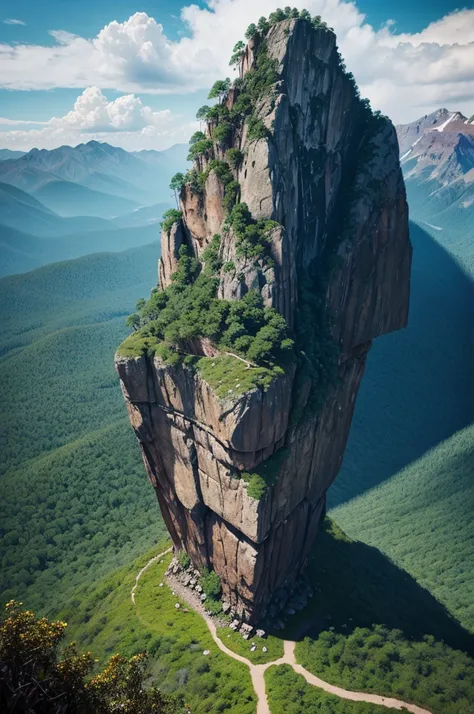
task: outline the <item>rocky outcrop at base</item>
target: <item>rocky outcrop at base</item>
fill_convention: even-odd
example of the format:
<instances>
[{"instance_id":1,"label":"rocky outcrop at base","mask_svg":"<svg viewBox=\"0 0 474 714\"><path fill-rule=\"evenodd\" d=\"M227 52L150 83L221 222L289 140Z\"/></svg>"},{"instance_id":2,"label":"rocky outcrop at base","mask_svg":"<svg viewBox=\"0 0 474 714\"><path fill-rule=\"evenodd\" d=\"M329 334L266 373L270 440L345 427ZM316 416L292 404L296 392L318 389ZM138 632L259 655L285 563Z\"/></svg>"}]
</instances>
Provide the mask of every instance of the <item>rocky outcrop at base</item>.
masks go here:
<instances>
[{"instance_id":1,"label":"rocky outcrop at base","mask_svg":"<svg viewBox=\"0 0 474 714\"><path fill-rule=\"evenodd\" d=\"M264 36L255 36L243 54L240 81L226 98L227 113L238 103L254 75L267 66L275 68L275 80L256 101L251 120L234 120L226 144L212 138L218 124L210 122L207 133L213 150L196 158L196 170L202 178L199 191L186 184L181 193L182 220L163 233L159 274L162 289L169 285L183 244L199 260L215 234L220 234L220 269L216 279L218 299L235 301L254 289L266 304L284 316L296 342L295 355L261 385L241 387L256 365L201 340L188 343L184 352L202 356L202 362L182 360L172 366L149 347L134 355L118 351L116 361L130 418L142 450L145 465L176 549L185 549L196 569L212 569L220 576L224 600L239 618L253 624L263 619L276 592L289 592L303 569L325 510L326 493L340 468L371 340L407 324L411 254L408 232L408 214L394 128L387 118L374 116L358 96L353 80L341 65L333 32L299 18L275 23ZM232 168L232 180L254 221L272 220L265 235L267 252L250 255L238 248L242 238L224 208L230 177L223 179L222 164L231 148L241 151L241 164ZM234 359L237 376L223 389ZM218 377L226 359L226 379Z\"/></svg>"}]
</instances>

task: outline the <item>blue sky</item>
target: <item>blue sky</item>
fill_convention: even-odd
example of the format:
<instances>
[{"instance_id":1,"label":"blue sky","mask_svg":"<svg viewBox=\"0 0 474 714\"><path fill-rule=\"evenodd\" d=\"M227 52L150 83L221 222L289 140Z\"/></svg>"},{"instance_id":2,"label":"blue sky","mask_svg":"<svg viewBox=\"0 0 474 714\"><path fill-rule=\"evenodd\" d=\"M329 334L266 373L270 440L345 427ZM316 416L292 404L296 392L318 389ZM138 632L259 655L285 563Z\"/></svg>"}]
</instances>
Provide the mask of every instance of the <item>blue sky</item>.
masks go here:
<instances>
[{"instance_id":1,"label":"blue sky","mask_svg":"<svg viewBox=\"0 0 474 714\"><path fill-rule=\"evenodd\" d=\"M213 0L212 10L203 2L193 3L194 9L176 0L137 3L126 0L2 0L0 25L0 147L27 149L35 145L50 147L63 143L78 143L90 136L131 148L160 148L185 139L192 129L196 109L205 101L207 89L215 78L230 73L226 61L236 40L241 38L246 25L279 5L271 0ZM434 0L430 2L359 0L351 5L343 0L310 0L296 5L322 15L336 30L341 49L364 94L396 121L408 121L441 105L467 112L474 112L474 8L457 9L457 2Z\"/></svg>"}]
</instances>

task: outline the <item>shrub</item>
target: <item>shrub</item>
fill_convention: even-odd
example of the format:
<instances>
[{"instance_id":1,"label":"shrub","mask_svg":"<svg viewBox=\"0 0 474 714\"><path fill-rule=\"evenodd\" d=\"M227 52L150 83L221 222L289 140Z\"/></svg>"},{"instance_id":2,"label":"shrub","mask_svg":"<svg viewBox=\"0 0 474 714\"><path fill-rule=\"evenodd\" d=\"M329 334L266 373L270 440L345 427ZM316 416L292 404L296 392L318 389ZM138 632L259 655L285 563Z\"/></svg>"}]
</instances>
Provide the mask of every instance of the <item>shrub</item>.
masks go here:
<instances>
[{"instance_id":1,"label":"shrub","mask_svg":"<svg viewBox=\"0 0 474 714\"><path fill-rule=\"evenodd\" d=\"M226 185L224 194L223 205L226 211L228 212L232 211L240 192L240 183L236 180L232 180Z\"/></svg>"},{"instance_id":2,"label":"shrub","mask_svg":"<svg viewBox=\"0 0 474 714\"><path fill-rule=\"evenodd\" d=\"M199 108L196 114L196 119L200 121L207 119L208 114L211 108L207 105L203 105L203 106Z\"/></svg>"},{"instance_id":3,"label":"shrub","mask_svg":"<svg viewBox=\"0 0 474 714\"><path fill-rule=\"evenodd\" d=\"M262 120L251 115L248 120L248 139L252 141L256 141L265 138L269 137L269 132L267 128Z\"/></svg>"},{"instance_id":4,"label":"shrub","mask_svg":"<svg viewBox=\"0 0 474 714\"><path fill-rule=\"evenodd\" d=\"M189 145L193 145L199 142L200 141L206 140L206 135L201 131L196 131L191 137L189 141Z\"/></svg>"},{"instance_id":5,"label":"shrub","mask_svg":"<svg viewBox=\"0 0 474 714\"><path fill-rule=\"evenodd\" d=\"M0 626L0 657L2 676L0 683L0 698L8 711L42 711L57 714L67 711L98 712L106 714L125 709L129 714L140 714L145 711L160 714L171 714L183 710L179 701L163 693L155 687L145 688L144 684L147 674L145 668L146 656L143 652L128 659L114 654L103 671L91 677L94 661L90 652L80 654L73 642L60 653L58 648L64 637L66 622L49 622L46 618L37 618L33 612L21 609L20 605L12 601L6 604L7 616Z\"/></svg>"},{"instance_id":6,"label":"shrub","mask_svg":"<svg viewBox=\"0 0 474 714\"><path fill-rule=\"evenodd\" d=\"M212 154L213 150L213 142L209 139L205 138L195 142L190 147L187 159L190 161L195 159L199 156L202 155L208 158Z\"/></svg>"},{"instance_id":7,"label":"shrub","mask_svg":"<svg viewBox=\"0 0 474 714\"><path fill-rule=\"evenodd\" d=\"M212 133L213 138L217 143L224 144L230 140L232 133L232 127L230 123L224 121L218 124L214 129Z\"/></svg>"},{"instance_id":8,"label":"shrub","mask_svg":"<svg viewBox=\"0 0 474 714\"><path fill-rule=\"evenodd\" d=\"M182 549L179 553L178 558L179 565L180 565L182 569L187 569L189 566L191 562L189 555L183 550Z\"/></svg>"},{"instance_id":9,"label":"shrub","mask_svg":"<svg viewBox=\"0 0 474 714\"><path fill-rule=\"evenodd\" d=\"M269 243L268 242L270 232L279 225L276 221L265 219L261 219L257 221L253 219L246 203L239 203L233 208L229 217L229 222L232 227L237 238L236 245L236 252L238 257L252 258L260 258L265 257L268 252Z\"/></svg>"},{"instance_id":10,"label":"shrub","mask_svg":"<svg viewBox=\"0 0 474 714\"><path fill-rule=\"evenodd\" d=\"M140 325L140 317L138 313L134 313L130 315L129 315L126 321L126 325L127 327L132 329L135 331L139 329Z\"/></svg>"},{"instance_id":11,"label":"shrub","mask_svg":"<svg viewBox=\"0 0 474 714\"><path fill-rule=\"evenodd\" d=\"M163 215L161 224L160 225L163 230L169 233L174 223L180 221L182 218L182 212L176 209L168 209Z\"/></svg>"},{"instance_id":12,"label":"shrub","mask_svg":"<svg viewBox=\"0 0 474 714\"><path fill-rule=\"evenodd\" d=\"M222 613L222 602L219 600L212 597L208 597L205 602L205 609L211 613L211 615L217 615Z\"/></svg>"},{"instance_id":13,"label":"shrub","mask_svg":"<svg viewBox=\"0 0 474 714\"><path fill-rule=\"evenodd\" d=\"M221 582L218 574L213 571L205 570L202 575L200 581L201 586L203 590L207 597L215 599L219 598L221 591Z\"/></svg>"},{"instance_id":14,"label":"shrub","mask_svg":"<svg viewBox=\"0 0 474 714\"><path fill-rule=\"evenodd\" d=\"M236 43L233 49L233 53L229 62L230 67L239 63L244 53L245 48L245 44L241 41Z\"/></svg>"},{"instance_id":15,"label":"shrub","mask_svg":"<svg viewBox=\"0 0 474 714\"><path fill-rule=\"evenodd\" d=\"M253 23L251 23L248 27L245 33L245 37L248 41L249 40L253 38L258 34L258 30L257 26Z\"/></svg>"},{"instance_id":16,"label":"shrub","mask_svg":"<svg viewBox=\"0 0 474 714\"><path fill-rule=\"evenodd\" d=\"M226 157L229 163L232 168L237 169L241 166L244 158L244 154L240 149L236 148L230 148L226 153Z\"/></svg>"}]
</instances>

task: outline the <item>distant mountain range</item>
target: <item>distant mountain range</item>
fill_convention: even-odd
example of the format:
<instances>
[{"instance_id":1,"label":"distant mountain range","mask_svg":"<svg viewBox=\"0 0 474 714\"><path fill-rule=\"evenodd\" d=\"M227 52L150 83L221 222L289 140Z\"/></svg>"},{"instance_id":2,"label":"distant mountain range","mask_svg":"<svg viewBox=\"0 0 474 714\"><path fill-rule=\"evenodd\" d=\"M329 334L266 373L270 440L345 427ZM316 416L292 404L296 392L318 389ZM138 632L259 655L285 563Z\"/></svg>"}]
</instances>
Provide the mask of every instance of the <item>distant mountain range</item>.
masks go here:
<instances>
[{"instance_id":1,"label":"distant mountain range","mask_svg":"<svg viewBox=\"0 0 474 714\"><path fill-rule=\"evenodd\" d=\"M24 154L3 150L0 154L0 275L26 271L54 261L78 257L92 252L122 250L144 244L159 237L159 223L165 210L172 205L169 184L172 175L186 167L187 145L176 145L165 151L128 152L116 147L92 141L75 147L64 146L51 151L34 149Z\"/></svg>"},{"instance_id":2,"label":"distant mountain range","mask_svg":"<svg viewBox=\"0 0 474 714\"><path fill-rule=\"evenodd\" d=\"M440 109L409 124L397 126L402 166L406 183L411 217L428 228L432 232L443 232L443 244L462 260L468 270L474 270L474 117L467 118L461 113Z\"/></svg>"},{"instance_id":3,"label":"distant mountain range","mask_svg":"<svg viewBox=\"0 0 474 714\"><path fill-rule=\"evenodd\" d=\"M21 151L17 151L6 149L0 149L0 161L2 161L8 159L14 159L19 158L25 154L26 152Z\"/></svg>"},{"instance_id":4,"label":"distant mountain range","mask_svg":"<svg viewBox=\"0 0 474 714\"><path fill-rule=\"evenodd\" d=\"M186 164L187 145L182 144L176 145L165 151L146 151L132 153L105 143L92 141L75 147L63 146L50 151L34 149L17 158L7 158L0 162L0 182L12 185L38 198L49 208L63 216L94 216L109 218L131 211L138 207L170 200L169 180L176 171L184 169Z\"/></svg>"}]
</instances>

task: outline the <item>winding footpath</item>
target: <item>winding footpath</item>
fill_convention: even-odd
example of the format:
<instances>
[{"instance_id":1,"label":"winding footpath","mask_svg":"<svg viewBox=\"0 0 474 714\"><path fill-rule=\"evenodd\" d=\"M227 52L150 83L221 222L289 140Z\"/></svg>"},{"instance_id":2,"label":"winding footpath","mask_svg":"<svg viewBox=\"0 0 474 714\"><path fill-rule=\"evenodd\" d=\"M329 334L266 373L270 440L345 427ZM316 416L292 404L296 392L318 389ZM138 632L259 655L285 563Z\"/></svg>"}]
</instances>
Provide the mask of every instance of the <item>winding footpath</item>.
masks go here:
<instances>
[{"instance_id":1,"label":"winding footpath","mask_svg":"<svg viewBox=\"0 0 474 714\"><path fill-rule=\"evenodd\" d=\"M135 579L135 583L132 589L130 594L132 602L135 606L135 595L139 580L144 573L149 567L163 558L163 557L174 550L172 546L166 550L150 559L142 569L140 570Z\"/></svg>"},{"instance_id":2,"label":"winding footpath","mask_svg":"<svg viewBox=\"0 0 474 714\"><path fill-rule=\"evenodd\" d=\"M248 666L257 698L257 707L256 714L271 714L266 693L264 674L269 667L276 665L290 665L296 673L302 675L308 684L319 688L328 693L347 700L365 702L374 704L395 710L411 712L413 714L432 714L429 710L394 698L367 693L347 690L331 684L312 674L296 661L295 653L296 641L284 640L284 653L282 657L269 663L258 665L254 664L248 659L230 650L218 637L215 623L210 617L197 610L193 599L184 587L179 591L179 597L183 600L203 618L217 647L228 656ZM141 569L136 577L135 584L131 592L131 598L134 605L136 588L143 573L154 563L158 561L173 550L171 546L170 548L154 557Z\"/></svg>"}]
</instances>

